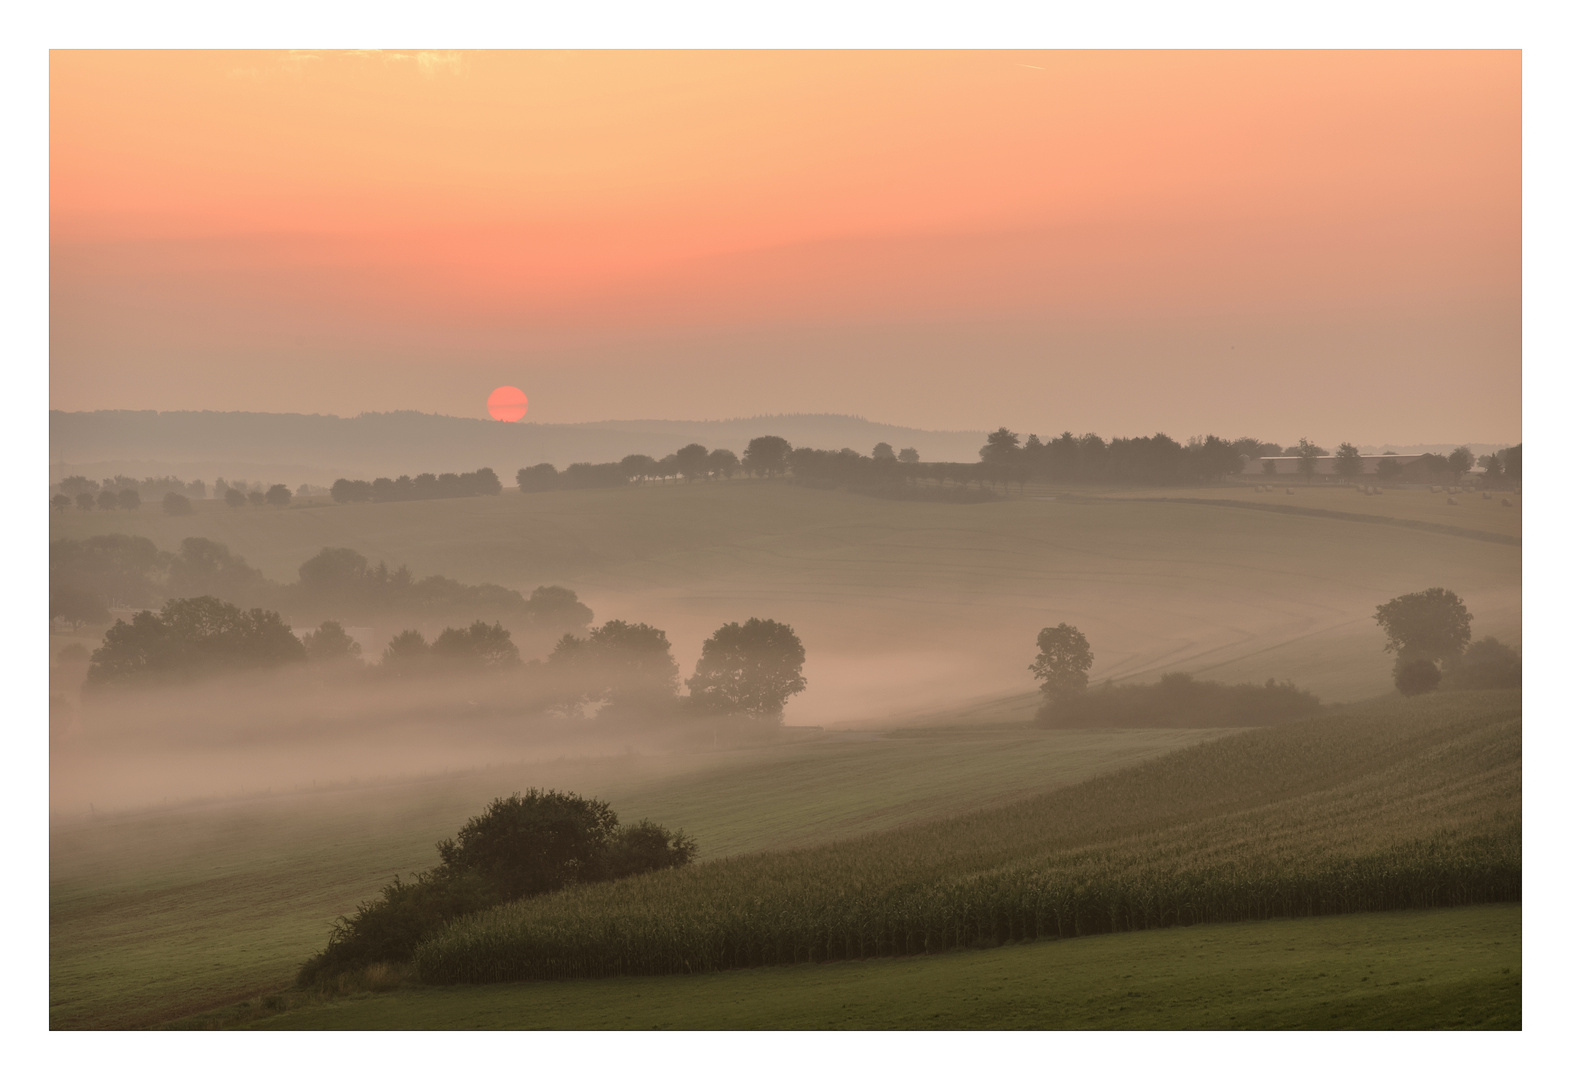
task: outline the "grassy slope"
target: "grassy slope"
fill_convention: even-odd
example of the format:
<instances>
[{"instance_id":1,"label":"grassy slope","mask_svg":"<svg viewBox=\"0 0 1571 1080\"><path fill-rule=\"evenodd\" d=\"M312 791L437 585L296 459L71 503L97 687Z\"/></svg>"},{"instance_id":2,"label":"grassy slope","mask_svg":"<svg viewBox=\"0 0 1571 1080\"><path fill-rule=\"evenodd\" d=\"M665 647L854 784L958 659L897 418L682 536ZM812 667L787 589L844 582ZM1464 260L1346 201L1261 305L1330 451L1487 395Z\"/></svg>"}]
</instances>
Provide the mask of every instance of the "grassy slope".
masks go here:
<instances>
[{"instance_id":1,"label":"grassy slope","mask_svg":"<svg viewBox=\"0 0 1571 1080\"><path fill-rule=\"evenodd\" d=\"M973 942L1063 936L1184 923L1518 899L1521 850L1521 697L1513 692L1471 692L1395 700L1193 746L1106 776L1000 807L799 851L747 856L533 898L458 920L420 945L416 968L427 982L506 981L560 975L655 974L939 950Z\"/></svg>"},{"instance_id":2,"label":"grassy slope","mask_svg":"<svg viewBox=\"0 0 1571 1080\"><path fill-rule=\"evenodd\" d=\"M395 873L406 874L435 862L434 846L494 796L532 785L559 785L606 797L629 821L646 816L696 835L706 858L854 835L869 830L982 807L1066 784L1207 736L1200 732L1077 733L1006 730L936 733L881 739L830 737L796 744L720 754L515 765L439 778L340 791L188 806L57 823L51 833L51 1023L57 1027L138 1025L182 1015L288 982L301 961L322 946L333 917L374 894Z\"/></svg>"},{"instance_id":3,"label":"grassy slope","mask_svg":"<svg viewBox=\"0 0 1571 1080\"><path fill-rule=\"evenodd\" d=\"M191 518L169 518L158 511L54 514L52 534L83 536L114 529L142 533L168 549L190 534L221 540L281 581L323 545L342 545L427 573L525 588L552 581L575 587L601 618L645 619L666 628L685 670L718 623L755 614L792 621L808 646L809 691L792 706L796 723L858 720L1029 688L1029 644L1044 622L1070 621L1088 634L1097 652L1096 679L1179 667L1232 680L1289 677L1333 700L1353 700L1384 692L1390 678L1372 608L1397 593L1441 583L1459 592L1476 615L1475 632L1519 637L1521 549L1408 529L1195 504L1030 497L976 505L898 502L777 483L733 482L416 503L235 511L207 509ZM1384 513L1418 515L1423 491L1385 495ZM1347 500L1358 509L1378 500L1337 492L1305 497Z\"/></svg>"},{"instance_id":4,"label":"grassy slope","mask_svg":"<svg viewBox=\"0 0 1571 1080\"><path fill-rule=\"evenodd\" d=\"M1255 492L1252 485L1231 485L1224 487L1174 488L1105 493L1107 498L1181 498L1237 501L1259 507L1283 506L1388 517L1395 523L1415 522L1478 531L1519 539L1522 535L1521 495L1510 492L1493 492L1488 500L1478 493L1450 496L1423 490L1386 488L1377 496L1364 495L1354 488L1322 483L1305 486L1290 478L1273 480L1273 492ZM1502 497L1510 499L1511 507L1502 506ZM1293 487L1293 495L1286 494L1286 487ZM1447 503L1448 498L1455 498L1455 506Z\"/></svg>"},{"instance_id":5,"label":"grassy slope","mask_svg":"<svg viewBox=\"0 0 1571 1080\"><path fill-rule=\"evenodd\" d=\"M958 954L726 972L682 977L645 977L474 987L411 988L320 1004L258 1019L258 1002L201 1018L190 1025L312 1029L435 1029L439 1028L638 1029L992 1029L1009 1028L1188 1029L1518 1029L1521 1024L1521 906L1502 905L1193 927L1018 945Z\"/></svg>"}]
</instances>

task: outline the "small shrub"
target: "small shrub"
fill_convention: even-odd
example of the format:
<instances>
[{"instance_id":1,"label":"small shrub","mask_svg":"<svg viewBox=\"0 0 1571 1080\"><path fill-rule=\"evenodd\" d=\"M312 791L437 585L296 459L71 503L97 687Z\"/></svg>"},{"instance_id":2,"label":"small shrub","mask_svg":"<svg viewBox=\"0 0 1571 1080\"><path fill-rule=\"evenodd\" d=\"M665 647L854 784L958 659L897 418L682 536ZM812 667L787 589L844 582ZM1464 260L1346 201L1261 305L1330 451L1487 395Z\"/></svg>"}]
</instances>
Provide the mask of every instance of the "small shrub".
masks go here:
<instances>
[{"instance_id":1,"label":"small shrub","mask_svg":"<svg viewBox=\"0 0 1571 1080\"><path fill-rule=\"evenodd\" d=\"M1394 674L1395 687L1404 695L1413 696L1434 690L1441 682L1441 673L1435 662L1425 659L1398 660Z\"/></svg>"}]
</instances>

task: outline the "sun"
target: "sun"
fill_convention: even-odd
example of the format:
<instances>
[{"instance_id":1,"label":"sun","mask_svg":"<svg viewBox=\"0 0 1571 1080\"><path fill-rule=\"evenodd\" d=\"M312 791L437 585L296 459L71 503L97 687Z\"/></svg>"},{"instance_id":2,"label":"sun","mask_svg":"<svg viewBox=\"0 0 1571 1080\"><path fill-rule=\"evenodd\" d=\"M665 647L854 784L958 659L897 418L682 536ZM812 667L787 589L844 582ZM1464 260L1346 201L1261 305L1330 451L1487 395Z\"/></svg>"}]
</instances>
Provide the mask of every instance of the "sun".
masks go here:
<instances>
[{"instance_id":1,"label":"sun","mask_svg":"<svg viewBox=\"0 0 1571 1080\"><path fill-rule=\"evenodd\" d=\"M514 386L504 385L493 390L487 399L487 406L490 416L494 419L505 422L518 422L525 416L528 408L528 400L523 391Z\"/></svg>"}]
</instances>

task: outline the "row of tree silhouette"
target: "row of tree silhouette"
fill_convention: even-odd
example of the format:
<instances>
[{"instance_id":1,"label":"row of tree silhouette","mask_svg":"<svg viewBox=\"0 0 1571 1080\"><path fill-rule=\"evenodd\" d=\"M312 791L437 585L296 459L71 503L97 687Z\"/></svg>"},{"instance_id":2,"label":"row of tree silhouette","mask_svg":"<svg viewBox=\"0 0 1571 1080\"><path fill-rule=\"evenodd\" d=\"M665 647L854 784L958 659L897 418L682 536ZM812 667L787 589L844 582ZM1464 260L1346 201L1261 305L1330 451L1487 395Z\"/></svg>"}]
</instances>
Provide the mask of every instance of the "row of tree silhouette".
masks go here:
<instances>
[{"instance_id":1,"label":"row of tree silhouette","mask_svg":"<svg viewBox=\"0 0 1571 1080\"><path fill-rule=\"evenodd\" d=\"M491 495L500 495L503 484L491 468L483 467L472 472L462 473L423 473L413 477L402 475L395 479L383 477L368 481L339 478L328 490L336 503L408 501Z\"/></svg>"},{"instance_id":2,"label":"row of tree silhouette","mask_svg":"<svg viewBox=\"0 0 1571 1080\"><path fill-rule=\"evenodd\" d=\"M961 485L1017 482L1112 483L1162 486L1212 482L1242 472L1248 459L1285 456L1282 446L1250 438L1227 440L1211 435L1181 443L1163 434L1105 441L1093 433L1076 436L1068 432L1046 441L1000 428L988 436L976 463L923 463L913 447L896 452L889 443L879 443L868 456L849 448L833 451L793 446L779 435L754 438L740 458L730 451L691 444L659 461L646 455L630 455L618 462L573 464L561 472L548 462L520 469L515 479L521 492L620 486L679 478L688 481L727 479L738 473L767 478L787 476L800 482L880 489L926 482ZM1463 446L1447 457L1429 454L1408 463L1383 460L1376 468L1382 478L1429 482L1442 477L1457 480L1475 465L1472 453ZM1484 458L1486 483L1501 486L1521 484L1521 446ZM1325 450L1304 438L1285 455L1298 458L1293 471L1312 477ZM1363 474L1366 467L1357 447L1344 442L1335 453L1334 472L1348 478ZM1266 462L1268 471L1275 471L1275 461Z\"/></svg>"},{"instance_id":3,"label":"row of tree silhouette","mask_svg":"<svg viewBox=\"0 0 1571 1080\"><path fill-rule=\"evenodd\" d=\"M120 475L98 482L78 475L69 477L51 486L50 507L56 511L70 510L74 505L79 511L110 510L138 510L146 500L158 500L164 512L173 515L185 515L193 512L192 501L207 498L207 485L201 480L185 482L176 477L151 477L139 480ZM303 483L293 494L285 484L250 484L245 481L227 482L220 476L213 486L212 495L231 508L272 506L287 507L295 495L307 495L312 489Z\"/></svg>"},{"instance_id":4,"label":"row of tree silhouette","mask_svg":"<svg viewBox=\"0 0 1571 1080\"><path fill-rule=\"evenodd\" d=\"M524 663L510 632L500 624L478 620L466 627L447 627L430 642L417 630L405 630L390 640L377 664L366 665L360 645L335 620L297 637L276 611L240 608L210 595L170 600L158 611L144 610L111 626L89 660L87 684L96 688L186 680L315 664L340 675L406 680L517 671L536 678L535 698L560 712L583 716L589 709L608 717L628 715L646 719L682 709L780 723L787 700L804 689L805 650L790 625L758 618L723 624L705 643L684 699L679 697L680 671L664 631L647 624L612 620L583 634L563 633L547 660Z\"/></svg>"},{"instance_id":5,"label":"row of tree silhouette","mask_svg":"<svg viewBox=\"0 0 1571 1080\"><path fill-rule=\"evenodd\" d=\"M295 583L275 583L224 544L205 538L185 538L176 553L159 550L147 537L107 534L80 540L61 538L50 542L50 618L74 627L109 622L109 608L140 608L171 599L211 596L241 607L289 611L304 618L380 618L401 614L433 618L481 618L505 621L544 649L562 633L583 631L594 617L571 589L554 585L538 586L527 598L519 591L492 584L467 585L441 575L418 578L404 565L390 569L384 561L373 565L363 554L348 548L325 548L300 565Z\"/></svg>"},{"instance_id":6,"label":"row of tree silhouette","mask_svg":"<svg viewBox=\"0 0 1571 1080\"><path fill-rule=\"evenodd\" d=\"M1037 715L1038 723L1052 727L1222 727L1272 724L1311 715L1322 707L1318 698L1288 682L1228 685L1197 680L1185 673L1168 673L1155 684L1104 684L1095 691L1089 690L1089 674L1095 659L1087 638L1077 627L1062 623L1041 629L1037 638L1038 654L1029 668L1039 683L1043 701ZM1471 642L1472 615L1453 591L1437 587L1402 595L1376 607L1374 619L1387 635L1386 651L1395 654L1394 685L1404 696L1440 689L1520 688L1522 664L1518 653L1492 636Z\"/></svg>"},{"instance_id":7,"label":"row of tree silhouette","mask_svg":"<svg viewBox=\"0 0 1571 1080\"><path fill-rule=\"evenodd\" d=\"M226 488L222 497L230 508L271 506L282 507L289 505L293 496L286 485L278 484L264 490L259 488L246 492L233 488ZM84 492L75 496L75 506L82 511L103 510L139 510L142 503L141 495L134 489L124 489L117 492L106 488L95 495ZM162 511L173 516L184 516L194 512L191 501L186 495L173 491L163 493L160 503ZM73 504L71 498L63 494L51 497L51 508L57 511L69 510Z\"/></svg>"}]
</instances>

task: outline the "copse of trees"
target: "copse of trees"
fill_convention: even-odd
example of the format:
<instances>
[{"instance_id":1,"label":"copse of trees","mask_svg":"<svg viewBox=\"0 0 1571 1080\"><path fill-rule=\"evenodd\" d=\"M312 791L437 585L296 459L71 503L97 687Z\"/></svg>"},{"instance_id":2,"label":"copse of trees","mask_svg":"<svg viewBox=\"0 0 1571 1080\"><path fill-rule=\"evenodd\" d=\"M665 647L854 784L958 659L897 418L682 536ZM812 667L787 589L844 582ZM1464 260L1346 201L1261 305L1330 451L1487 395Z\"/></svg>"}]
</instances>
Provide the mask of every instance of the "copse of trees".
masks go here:
<instances>
[{"instance_id":1,"label":"copse of trees","mask_svg":"<svg viewBox=\"0 0 1571 1080\"><path fill-rule=\"evenodd\" d=\"M112 534L80 541L61 539L50 543L50 618L74 626L109 620L109 607L140 607L176 597L213 596L237 605L289 611L314 620L402 612L432 617L507 619L514 629L529 636L528 644L542 652L563 633L581 632L594 618L571 589L553 585L538 586L527 598L519 591L489 584L466 585L438 574L419 579L405 566L374 565L352 548L325 548L301 565L296 583L282 585L270 581L227 546L205 538L187 537L175 553L160 551L146 538Z\"/></svg>"},{"instance_id":2,"label":"copse of trees","mask_svg":"<svg viewBox=\"0 0 1571 1080\"><path fill-rule=\"evenodd\" d=\"M165 558L164 593L173 597L212 595L245 606L281 606L280 587L266 580L260 569L251 567L243 557L232 553L226 545L208 539L195 537L182 539L178 552Z\"/></svg>"},{"instance_id":3,"label":"copse of trees","mask_svg":"<svg viewBox=\"0 0 1571 1080\"><path fill-rule=\"evenodd\" d=\"M1462 658L1470 639L1472 616L1457 595L1449 589L1434 587L1423 591L1401 595L1376 608L1374 620L1388 635L1385 651L1395 654L1394 681L1399 691L1407 695L1423 693L1436 688L1444 674Z\"/></svg>"},{"instance_id":4,"label":"copse of trees","mask_svg":"<svg viewBox=\"0 0 1571 1080\"><path fill-rule=\"evenodd\" d=\"M361 645L347 634L338 622L329 620L323 622L317 630L305 633L301 639L308 660L317 664L350 663L359 664L362 653Z\"/></svg>"},{"instance_id":5,"label":"copse of trees","mask_svg":"<svg viewBox=\"0 0 1571 1080\"><path fill-rule=\"evenodd\" d=\"M51 620L58 619L75 628L88 623L109 621L109 607L132 607L151 603L158 593L154 578L168 567L170 557L145 538L112 533L79 541L61 538L49 542L49 612Z\"/></svg>"},{"instance_id":6,"label":"copse of trees","mask_svg":"<svg viewBox=\"0 0 1571 1080\"><path fill-rule=\"evenodd\" d=\"M785 701L807 688L802 673L806 650L790 625L751 617L746 623L725 623L705 642L693 676L687 682L693 704L702 710L726 714L739 714L761 721L781 723Z\"/></svg>"},{"instance_id":7,"label":"copse of trees","mask_svg":"<svg viewBox=\"0 0 1571 1080\"><path fill-rule=\"evenodd\" d=\"M165 514L172 516L188 516L193 512L190 500L185 495L171 491L163 495L162 508Z\"/></svg>"},{"instance_id":8,"label":"copse of trees","mask_svg":"<svg viewBox=\"0 0 1571 1080\"><path fill-rule=\"evenodd\" d=\"M564 706L573 713L592 703L601 703L611 716L661 714L676 704L679 670L664 631L646 624L611 620L581 638L571 633L562 635L549 659L549 665L565 679L570 689Z\"/></svg>"},{"instance_id":9,"label":"copse of trees","mask_svg":"<svg viewBox=\"0 0 1571 1080\"><path fill-rule=\"evenodd\" d=\"M189 679L242 671L270 669L306 660L306 649L276 612L254 609L247 611L209 596L168 601L158 613L143 609L129 623L120 619L106 632L103 645L92 654L86 680L91 687L169 679Z\"/></svg>"},{"instance_id":10,"label":"copse of trees","mask_svg":"<svg viewBox=\"0 0 1571 1080\"><path fill-rule=\"evenodd\" d=\"M531 790L495 800L450 838L437 842L439 864L406 884L396 876L377 899L359 905L354 915L338 919L325 949L302 966L297 981L302 987L319 984L371 964L409 962L419 942L458 916L524 898L554 892L573 884L612 880L687 865L697 855L696 841L646 819L626 827L606 802L569 792Z\"/></svg>"},{"instance_id":11,"label":"copse of trees","mask_svg":"<svg viewBox=\"0 0 1571 1080\"><path fill-rule=\"evenodd\" d=\"M485 467L469 473L420 474L412 478L404 474L395 479L381 477L369 482L340 478L329 488L332 499L339 504L363 502L390 502L492 495L500 495L502 488L501 481L492 469Z\"/></svg>"},{"instance_id":12,"label":"copse of trees","mask_svg":"<svg viewBox=\"0 0 1571 1080\"><path fill-rule=\"evenodd\" d=\"M1518 653L1492 636L1471 643L1472 616L1461 599L1451 590L1435 587L1419 592L1404 594L1376 607L1375 621L1387 634L1386 652L1394 653L1393 681L1401 694L1412 696L1440 688L1469 689L1519 688L1521 684L1521 661Z\"/></svg>"},{"instance_id":13,"label":"copse of trees","mask_svg":"<svg viewBox=\"0 0 1571 1080\"><path fill-rule=\"evenodd\" d=\"M466 628L445 628L432 644L430 652L433 659L446 664L484 670L499 670L518 666L520 659L519 649L511 642L511 634L500 623L488 624L482 620L477 620Z\"/></svg>"},{"instance_id":14,"label":"copse of trees","mask_svg":"<svg viewBox=\"0 0 1571 1080\"><path fill-rule=\"evenodd\" d=\"M1376 608L1375 621L1388 635L1387 649L1403 659L1420 658L1450 664L1460 657L1470 640L1472 616L1461 599L1449 589L1433 587L1420 592L1404 594Z\"/></svg>"},{"instance_id":15,"label":"copse of trees","mask_svg":"<svg viewBox=\"0 0 1571 1080\"><path fill-rule=\"evenodd\" d=\"M592 611L578 600L574 591L558 586L539 586L527 599L518 591L491 584L465 585L439 574L417 579L405 564L390 569L384 561L373 566L365 556L350 548L325 548L300 566L298 585L282 587L291 609L318 612L359 613L402 611L438 615L462 612L517 619L532 630L550 637L582 629L592 621Z\"/></svg>"}]
</instances>

